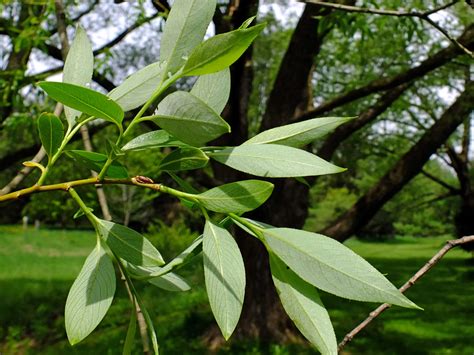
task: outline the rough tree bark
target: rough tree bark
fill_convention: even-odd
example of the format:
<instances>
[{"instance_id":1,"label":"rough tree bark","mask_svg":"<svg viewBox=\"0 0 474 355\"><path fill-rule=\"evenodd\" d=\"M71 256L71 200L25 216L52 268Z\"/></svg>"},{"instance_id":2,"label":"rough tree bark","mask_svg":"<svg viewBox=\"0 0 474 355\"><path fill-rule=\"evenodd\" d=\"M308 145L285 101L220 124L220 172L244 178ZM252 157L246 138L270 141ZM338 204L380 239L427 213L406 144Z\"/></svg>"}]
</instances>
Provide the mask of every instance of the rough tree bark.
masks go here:
<instances>
[{"instance_id":1,"label":"rough tree bark","mask_svg":"<svg viewBox=\"0 0 474 355\"><path fill-rule=\"evenodd\" d=\"M322 231L323 234L330 236L340 241L344 241L356 232L369 221L384 204L399 191L415 176L419 173L432 154L441 146L456 129L471 113L474 108L474 83L470 82L466 86L464 91L450 107L445 111L441 117L421 138L409 151L402 156L389 172L388 172L363 196L344 214L339 218L333 224Z\"/></svg>"},{"instance_id":2,"label":"rough tree bark","mask_svg":"<svg viewBox=\"0 0 474 355\"><path fill-rule=\"evenodd\" d=\"M469 117L464 123L464 133L462 139L462 149L458 154L453 147L448 146L447 151L449 157L451 161L451 165L455 170L460 186L460 193L459 193L461 200L459 211L456 213L455 220L456 231L458 236L470 235L474 233L474 192L471 181L469 156L471 135L471 120ZM474 252L474 243L466 243L461 246L464 250Z\"/></svg>"}]
</instances>

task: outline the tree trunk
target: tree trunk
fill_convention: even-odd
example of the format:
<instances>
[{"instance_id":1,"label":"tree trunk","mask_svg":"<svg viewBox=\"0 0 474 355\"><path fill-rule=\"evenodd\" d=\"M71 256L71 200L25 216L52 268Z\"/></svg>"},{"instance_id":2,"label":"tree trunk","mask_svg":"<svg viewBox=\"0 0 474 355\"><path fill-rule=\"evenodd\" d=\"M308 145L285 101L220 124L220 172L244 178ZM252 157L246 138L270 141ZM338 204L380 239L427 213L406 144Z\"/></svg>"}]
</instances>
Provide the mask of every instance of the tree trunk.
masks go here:
<instances>
[{"instance_id":1,"label":"tree trunk","mask_svg":"<svg viewBox=\"0 0 474 355\"><path fill-rule=\"evenodd\" d=\"M464 133L462 139L462 148L460 153L457 153L454 148L447 146L447 152L451 161L451 165L455 170L460 186L460 195L461 199L460 208L455 217L455 226L458 237L474 235L474 193L471 181L469 155L471 143L471 121L469 117L464 124ZM462 249L470 252L474 252L474 243L471 242L461 245Z\"/></svg>"},{"instance_id":2,"label":"tree trunk","mask_svg":"<svg viewBox=\"0 0 474 355\"><path fill-rule=\"evenodd\" d=\"M262 130L289 123L295 117L309 108L312 100L311 85L310 81L313 68L314 57L318 54L324 36L317 32L319 20L315 17L323 14L318 7L307 5L297 25L283 60L268 101L267 108L262 123ZM260 242L241 231L236 231L237 239L245 261L247 277L247 285L243 311L236 334L240 338L258 338L264 342L274 341L283 342L295 339L300 336L282 308L271 277L267 251ZM263 207L250 214L252 218L277 226L284 226L298 228L302 227L307 216L308 202L308 190L306 186L293 180L273 180L275 188L271 197Z\"/></svg>"},{"instance_id":3,"label":"tree trunk","mask_svg":"<svg viewBox=\"0 0 474 355\"><path fill-rule=\"evenodd\" d=\"M419 172L430 157L449 137L456 129L471 113L474 107L474 82L469 82L464 91L453 104L444 113L441 117L422 137L407 153L402 156L390 171L383 176L375 186L374 186L363 196L343 215L334 223L321 232L324 234L330 236L340 241L344 241L369 222L379 209Z\"/></svg>"},{"instance_id":4,"label":"tree trunk","mask_svg":"<svg viewBox=\"0 0 474 355\"><path fill-rule=\"evenodd\" d=\"M262 124L262 129L266 129L287 123L297 115L308 109L311 101L310 81L314 58L319 51L323 36L317 32L318 20L314 17L321 14L318 7L307 5L297 25L282 63L270 96ZM257 338L262 342L275 341L280 342L294 338L297 334L281 305L271 277L267 252L260 242L236 228L235 235L244 259L247 276L247 285L243 311L234 338ZM307 187L292 180L275 180L275 189L272 196L265 206L251 214L251 217L274 225L301 228L305 220L308 204ZM219 144L237 145L246 140L248 127L247 112L253 76L251 61L251 51L247 51L241 59L231 67L232 80L231 97L222 116L232 125L232 136L219 140ZM231 24L222 23L219 15L214 18L218 32L226 31L239 26L242 21L256 13L259 1L240 2L234 0L229 7L232 17ZM233 181L250 177L243 174L216 164L214 168L217 178L223 181ZM210 333L206 337L212 348L220 345L219 340Z\"/></svg>"}]
</instances>

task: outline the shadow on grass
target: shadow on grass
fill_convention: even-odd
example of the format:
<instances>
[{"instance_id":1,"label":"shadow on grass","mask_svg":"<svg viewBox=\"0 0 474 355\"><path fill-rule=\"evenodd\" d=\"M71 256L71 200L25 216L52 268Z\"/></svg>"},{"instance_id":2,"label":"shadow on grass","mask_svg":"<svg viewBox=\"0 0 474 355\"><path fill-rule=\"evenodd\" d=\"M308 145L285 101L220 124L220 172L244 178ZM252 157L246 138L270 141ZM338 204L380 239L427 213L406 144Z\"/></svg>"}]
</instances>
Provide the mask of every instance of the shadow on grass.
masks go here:
<instances>
[{"instance_id":1,"label":"shadow on grass","mask_svg":"<svg viewBox=\"0 0 474 355\"><path fill-rule=\"evenodd\" d=\"M419 311L394 307L385 312L350 343L345 350L344 354L460 354L472 355L474 351L474 295L473 268L466 264L465 259L445 259L408 291L407 296L426 310ZM74 280L63 281L59 280L46 281L25 279L0 280L0 353L11 354L120 354L128 324L131 308L122 285L118 284L116 297L108 314L96 330L83 342L72 348L67 342L64 327L63 310L68 291ZM195 267L185 273L193 286L192 291L181 293L166 292L152 286L137 282L137 288L154 320L162 354L208 354L201 342L201 337L209 327L214 322L203 286L201 267ZM377 305L344 300L331 295L322 294L324 302L330 312L339 339L367 316ZM292 345L263 344L256 341L243 342L232 342L221 349L220 354L309 354L316 353L306 346ZM400 260L392 260L384 258L372 258L368 260L399 287L426 262L426 258L412 258ZM140 342L137 334L133 353L141 353Z\"/></svg>"}]
</instances>

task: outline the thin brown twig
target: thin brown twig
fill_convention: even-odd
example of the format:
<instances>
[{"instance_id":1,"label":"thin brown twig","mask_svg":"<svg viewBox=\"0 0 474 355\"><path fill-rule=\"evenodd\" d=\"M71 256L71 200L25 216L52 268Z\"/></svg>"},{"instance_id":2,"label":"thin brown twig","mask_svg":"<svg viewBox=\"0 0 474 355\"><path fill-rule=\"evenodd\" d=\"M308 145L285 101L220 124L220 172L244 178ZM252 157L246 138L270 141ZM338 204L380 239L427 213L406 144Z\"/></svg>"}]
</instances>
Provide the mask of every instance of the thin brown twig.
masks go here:
<instances>
[{"instance_id":1,"label":"thin brown twig","mask_svg":"<svg viewBox=\"0 0 474 355\"><path fill-rule=\"evenodd\" d=\"M457 239L447 241L445 246L441 249L421 268L398 290L403 293L412 286L429 271L453 248L470 242L474 242L474 235L472 236L467 236ZM368 317L351 331L345 335L345 336L338 346L338 350L339 352L360 332L377 317L392 305L385 303L380 306L370 313Z\"/></svg>"},{"instance_id":2,"label":"thin brown twig","mask_svg":"<svg viewBox=\"0 0 474 355\"><path fill-rule=\"evenodd\" d=\"M36 185L0 196L0 202L15 200L31 194L49 191L67 191L71 188L79 186L109 184L120 184L140 186L151 189L156 191L160 191L161 184L153 183L142 183L139 178L123 179L114 179L108 178L100 180L96 177L92 177L90 178L70 181L56 184L44 185Z\"/></svg>"},{"instance_id":3,"label":"thin brown twig","mask_svg":"<svg viewBox=\"0 0 474 355\"><path fill-rule=\"evenodd\" d=\"M470 56L474 58L474 53L464 46L454 38L441 26L430 18L429 16L435 13L448 8L459 2L459 0L455 0L433 9L422 12L416 11L403 11L379 9L366 8L335 3L331 3L315 0L299 0L297 1L314 4L319 6L347 12L360 13L388 16L418 18L421 20L425 21L442 34L451 42Z\"/></svg>"}]
</instances>

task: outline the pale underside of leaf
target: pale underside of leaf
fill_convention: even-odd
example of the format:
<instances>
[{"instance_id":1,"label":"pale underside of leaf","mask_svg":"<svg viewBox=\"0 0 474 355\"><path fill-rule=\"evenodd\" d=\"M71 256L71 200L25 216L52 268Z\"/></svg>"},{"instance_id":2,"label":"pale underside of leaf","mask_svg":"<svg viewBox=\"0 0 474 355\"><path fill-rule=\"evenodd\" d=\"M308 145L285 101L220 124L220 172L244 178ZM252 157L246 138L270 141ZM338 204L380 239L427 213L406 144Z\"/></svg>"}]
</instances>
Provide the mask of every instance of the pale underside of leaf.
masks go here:
<instances>
[{"instance_id":1,"label":"pale underside of leaf","mask_svg":"<svg viewBox=\"0 0 474 355\"><path fill-rule=\"evenodd\" d=\"M231 335L237 324L242 308L245 290L245 271L242 258L237 245L233 238L226 230L215 225L207 220L205 228L203 242L205 281L211 308L224 337L228 339Z\"/></svg>"},{"instance_id":2,"label":"pale underside of leaf","mask_svg":"<svg viewBox=\"0 0 474 355\"><path fill-rule=\"evenodd\" d=\"M228 184L214 188L198 195L196 197L206 208L216 212L228 212L241 213L252 210L259 206L270 196L274 186L270 183L256 180L247 180ZM229 208L234 210L230 211L229 212Z\"/></svg>"},{"instance_id":3,"label":"pale underside of leaf","mask_svg":"<svg viewBox=\"0 0 474 355\"><path fill-rule=\"evenodd\" d=\"M159 62L156 62L145 67L130 76L119 86L111 91L108 96L120 105L124 111L128 111L138 107L146 102L157 89L162 80L163 65Z\"/></svg>"},{"instance_id":4,"label":"pale underside of leaf","mask_svg":"<svg viewBox=\"0 0 474 355\"><path fill-rule=\"evenodd\" d=\"M269 177L285 177L312 176L336 173L346 170L336 166L312 154L300 149L274 144L247 144L236 147L228 148L213 152L207 155L218 161L237 170L258 176Z\"/></svg>"},{"instance_id":5,"label":"pale underside of leaf","mask_svg":"<svg viewBox=\"0 0 474 355\"><path fill-rule=\"evenodd\" d=\"M289 228L271 228L262 230L268 247L300 277L309 283L325 291L342 297L360 301L373 302L384 302L411 308L419 308L407 298L377 270L365 260L340 243L330 238L317 234Z\"/></svg>"},{"instance_id":6,"label":"pale underside of leaf","mask_svg":"<svg viewBox=\"0 0 474 355\"><path fill-rule=\"evenodd\" d=\"M325 355L337 355L337 343L332 324L328 313L323 304L315 287L307 283L299 277L291 270L275 255L270 255L270 262L273 280L276 287L285 310L302 334Z\"/></svg>"},{"instance_id":7,"label":"pale underside of leaf","mask_svg":"<svg viewBox=\"0 0 474 355\"><path fill-rule=\"evenodd\" d=\"M66 303L65 312L65 318L66 330L70 343L73 345L79 342L89 335L97 326L106 314L112 302L115 291L115 273L112 262L99 244L91 253L86 260L82 269L70 290Z\"/></svg>"},{"instance_id":8,"label":"pale underside of leaf","mask_svg":"<svg viewBox=\"0 0 474 355\"><path fill-rule=\"evenodd\" d=\"M84 29L80 25L77 28L75 37L70 48L64 65L63 76L63 82L82 86L86 86L91 82L93 73L93 66L94 58L91 44ZM65 106L64 109L69 126L74 126L76 118L80 116L80 111Z\"/></svg>"},{"instance_id":9,"label":"pale underside of leaf","mask_svg":"<svg viewBox=\"0 0 474 355\"><path fill-rule=\"evenodd\" d=\"M321 118L317 118L274 128L260 133L242 144L279 144L298 148L306 145L327 134L341 124L353 119L353 117L325 117Z\"/></svg>"},{"instance_id":10,"label":"pale underside of leaf","mask_svg":"<svg viewBox=\"0 0 474 355\"><path fill-rule=\"evenodd\" d=\"M160 52L160 60L166 62L165 73L170 72L175 72L185 61L184 57L189 55L194 47L198 45L202 40L216 8L216 0L176 0L173 5L171 10L162 36Z\"/></svg>"}]
</instances>

